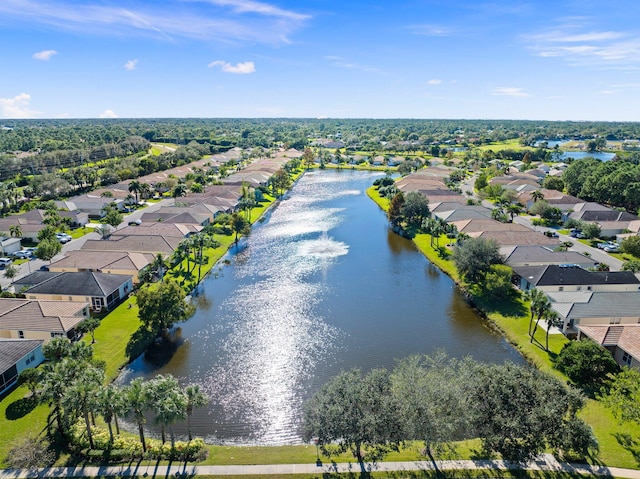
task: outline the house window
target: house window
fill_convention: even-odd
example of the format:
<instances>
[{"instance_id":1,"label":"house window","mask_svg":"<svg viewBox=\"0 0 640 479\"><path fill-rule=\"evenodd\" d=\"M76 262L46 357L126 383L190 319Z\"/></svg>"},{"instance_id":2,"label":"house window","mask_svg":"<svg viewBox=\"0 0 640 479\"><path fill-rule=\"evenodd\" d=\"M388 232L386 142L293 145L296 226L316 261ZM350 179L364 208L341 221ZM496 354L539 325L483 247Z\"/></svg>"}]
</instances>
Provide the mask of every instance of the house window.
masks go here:
<instances>
[{"instance_id":1,"label":"house window","mask_svg":"<svg viewBox=\"0 0 640 479\"><path fill-rule=\"evenodd\" d=\"M581 291L581 286L577 286L577 291Z\"/></svg>"},{"instance_id":2,"label":"house window","mask_svg":"<svg viewBox=\"0 0 640 479\"><path fill-rule=\"evenodd\" d=\"M18 336L20 339L24 339L25 335L24 337L24 331L18 331Z\"/></svg>"},{"instance_id":3,"label":"house window","mask_svg":"<svg viewBox=\"0 0 640 479\"><path fill-rule=\"evenodd\" d=\"M622 361L625 365L630 367L632 362L632 356L628 353L625 351L624 353L623 351Z\"/></svg>"},{"instance_id":4,"label":"house window","mask_svg":"<svg viewBox=\"0 0 640 479\"><path fill-rule=\"evenodd\" d=\"M592 286L587 286L587 290L590 291L592 290Z\"/></svg>"},{"instance_id":5,"label":"house window","mask_svg":"<svg viewBox=\"0 0 640 479\"><path fill-rule=\"evenodd\" d=\"M51 338L65 337L63 333L55 332L51 332L50 334Z\"/></svg>"},{"instance_id":6,"label":"house window","mask_svg":"<svg viewBox=\"0 0 640 479\"><path fill-rule=\"evenodd\" d=\"M610 318L610 324L620 324L621 320L621 318L617 317L619 318Z\"/></svg>"},{"instance_id":7,"label":"house window","mask_svg":"<svg viewBox=\"0 0 640 479\"><path fill-rule=\"evenodd\" d=\"M563 285L562 287L561 285L558 289L558 291L562 292L564 289Z\"/></svg>"}]
</instances>

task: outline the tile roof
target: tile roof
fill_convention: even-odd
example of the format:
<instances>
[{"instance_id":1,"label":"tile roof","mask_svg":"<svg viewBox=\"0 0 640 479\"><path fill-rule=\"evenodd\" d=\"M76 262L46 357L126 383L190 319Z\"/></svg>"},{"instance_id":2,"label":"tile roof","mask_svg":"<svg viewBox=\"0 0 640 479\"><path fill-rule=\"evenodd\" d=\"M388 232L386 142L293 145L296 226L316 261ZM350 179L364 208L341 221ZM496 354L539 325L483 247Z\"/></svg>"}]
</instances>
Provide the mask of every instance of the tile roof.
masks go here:
<instances>
[{"instance_id":1,"label":"tile roof","mask_svg":"<svg viewBox=\"0 0 640 479\"><path fill-rule=\"evenodd\" d=\"M83 311L88 307L88 303L82 302L50 301L26 300L18 300L6 298L0 298L1 302L7 302L3 306L3 312L0 316L0 330L15 330L40 331L60 333L65 333L84 320Z\"/></svg>"},{"instance_id":2,"label":"tile roof","mask_svg":"<svg viewBox=\"0 0 640 479\"><path fill-rule=\"evenodd\" d=\"M619 325L587 326L577 325L578 329L591 338L604 346L615 346L623 350L633 356L636 360L640 360L640 325ZM614 328L618 330L614 341L608 341L608 333Z\"/></svg>"},{"instance_id":3,"label":"tile roof","mask_svg":"<svg viewBox=\"0 0 640 479\"><path fill-rule=\"evenodd\" d=\"M11 339L0 338L0 374L3 373L13 366L20 360L43 344L43 340Z\"/></svg>"},{"instance_id":4,"label":"tile roof","mask_svg":"<svg viewBox=\"0 0 640 479\"><path fill-rule=\"evenodd\" d=\"M144 236L117 236L112 239L106 240L87 240L84 244L81 249L87 251L111 251L172 254L180 242L179 238L156 235L146 235Z\"/></svg>"},{"instance_id":5,"label":"tile roof","mask_svg":"<svg viewBox=\"0 0 640 479\"><path fill-rule=\"evenodd\" d=\"M121 252L119 251L104 251L97 255L94 251L80 250L67 252L65 257L55 262L51 263L50 270L55 271L67 268L99 270L102 269L140 270L152 262L155 257L152 253Z\"/></svg>"},{"instance_id":6,"label":"tile roof","mask_svg":"<svg viewBox=\"0 0 640 479\"><path fill-rule=\"evenodd\" d=\"M515 245L548 245L557 246L559 243L557 239L549 238L539 232L534 232L530 231L489 231L471 235L475 237L481 237L489 239L495 239L500 246Z\"/></svg>"}]
</instances>

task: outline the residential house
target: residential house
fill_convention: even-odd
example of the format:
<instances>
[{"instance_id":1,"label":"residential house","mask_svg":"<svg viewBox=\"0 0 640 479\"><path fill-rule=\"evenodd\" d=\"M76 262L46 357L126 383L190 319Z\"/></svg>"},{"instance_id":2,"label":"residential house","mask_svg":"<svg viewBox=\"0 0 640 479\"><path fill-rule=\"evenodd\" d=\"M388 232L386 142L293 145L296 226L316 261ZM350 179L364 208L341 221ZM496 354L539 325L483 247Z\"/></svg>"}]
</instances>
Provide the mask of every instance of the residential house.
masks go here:
<instances>
[{"instance_id":1,"label":"residential house","mask_svg":"<svg viewBox=\"0 0 640 479\"><path fill-rule=\"evenodd\" d=\"M89 317L89 303L82 301L66 301L0 298L0 338L42 340L45 344L53 337L64 337L75 341L79 336L77 329L78 324Z\"/></svg>"},{"instance_id":2,"label":"residential house","mask_svg":"<svg viewBox=\"0 0 640 479\"><path fill-rule=\"evenodd\" d=\"M93 311L110 310L129 295L133 289L132 276L111 274L95 272L66 272L62 273L50 272L49 278L27 289L23 293L27 299L47 300L77 302L89 302Z\"/></svg>"},{"instance_id":3,"label":"residential house","mask_svg":"<svg viewBox=\"0 0 640 479\"><path fill-rule=\"evenodd\" d=\"M640 324L610 324L608 325L581 325L577 326L578 334L578 339L587 338L596 342L601 345L610 352L619 365L633 368L640 369Z\"/></svg>"},{"instance_id":4,"label":"residential house","mask_svg":"<svg viewBox=\"0 0 640 479\"><path fill-rule=\"evenodd\" d=\"M573 211L568 215L570 219L591 223L597 223L601 228L601 237L614 237L619 234L628 229L632 221L638 220L638 216L625 212L612 209L594 202L584 202L574 206Z\"/></svg>"},{"instance_id":5,"label":"residential house","mask_svg":"<svg viewBox=\"0 0 640 479\"><path fill-rule=\"evenodd\" d=\"M74 250L66 253L65 257L50 264L49 269L50 272L96 272L120 275L131 276L134 285L139 283L138 275L141 270L153 262L155 258L154 254L150 253L146 253L111 251L103 251L98 254L94 251L80 250Z\"/></svg>"},{"instance_id":6,"label":"residential house","mask_svg":"<svg viewBox=\"0 0 640 479\"><path fill-rule=\"evenodd\" d=\"M106 213L106 206L113 203L117 209L122 210L124 206L124 202L123 199L91 195L87 194L88 195L81 195L69 198L68 200L56 201L56 205L60 208L70 211L78 211L86 213L91 218L102 218Z\"/></svg>"},{"instance_id":7,"label":"residential house","mask_svg":"<svg viewBox=\"0 0 640 479\"><path fill-rule=\"evenodd\" d=\"M143 213L140 218L143 223L165 223L188 224L199 225L203 227L209 225L216 214L204 205L195 205L193 206L186 206L182 207L174 206L163 207L154 212L147 213Z\"/></svg>"},{"instance_id":8,"label":"residential house","mask_svg":"<svg viewBox=\"0 0 640 479\"><path fill-rule=\"evenodd\" d=\"M502 247L523 245L530 246L548 246L553 248L559 245L559 241L556 239L547 237L540 232L524 231L514 231L499 230L495 231L485 231L478 233L471 234L472 237L490 239L494 240Z\"/></svg>"},{"instance_id":9,"label":"residential house","mask_svg":"<svg viewBox=\"0 0 640 479\"><path fill-rule=\"evenodd\" d=\"M528 266L513 267L514 274L518 279L517 283L522 291L526 291L534 287L545 292L580 291L609 292L638 292L640 288L640 280L632 273L628 271L611 272L589 271L573 264L557 265Z\"/></svg>"},{"instance_id":10,"label":"residential house","mask_svg":"<svg viewBox=\"0 0 640 479\"><path fill-rule=\"evenodd\" d=\"M170 236L152 235L130 235L128 236L113 236L108 240L87 240L81 248L83 251L106 252L110 251L127 252L150 253L154 254L161 253L167 255L171 255L182 239Z\"/></svg>"},{"instance_id":11,"label":"residential house","mask_svg":"<svg viewBox=\"0 0 640 479\"><path fill-rule=\"evenodd\" d=\"M35 367L45 360L42 351L43 340L0 339L0 395L16 384L19 374L28 368Z\"/></svg>"},{"instance_id":12,"label":"residential house","mask_svg":"<svg viewBox=\"0 0 640 479\"><path fill-rule=\"evenodd\" d=\"M0 252L2 256L9 256L14 253L21 249L21 238L12 237L0 236Z\"/></svg>"},{"instance_id":13,"label":"residential house","mask_svg":"<svg viewBox=\"0 0 640 479\"><path fill-rule=\"evenodd\" d=\"M577 337L580 328L587 326L620 325L635 325L640 323L640 295L637 291L615 292L596 292L584 291L554 292L548 293L552 309L557 312L562 323L562 332L570 337Z\"/></svg>"},{"instance_id":14,"label":"residential house","mask_svg":"<svg viewBox=\"0 0 640 479\"><path fill-rule=\"evenodd\" d=\"M510 246L501 249L501 253L505 256L505 263L512 268L526 266L535 266L558 265L574 264L586 269L596 267L598 263L591 258L574 251L554 251L552 248L544 246Z\"/></svg>"}]
</instances>

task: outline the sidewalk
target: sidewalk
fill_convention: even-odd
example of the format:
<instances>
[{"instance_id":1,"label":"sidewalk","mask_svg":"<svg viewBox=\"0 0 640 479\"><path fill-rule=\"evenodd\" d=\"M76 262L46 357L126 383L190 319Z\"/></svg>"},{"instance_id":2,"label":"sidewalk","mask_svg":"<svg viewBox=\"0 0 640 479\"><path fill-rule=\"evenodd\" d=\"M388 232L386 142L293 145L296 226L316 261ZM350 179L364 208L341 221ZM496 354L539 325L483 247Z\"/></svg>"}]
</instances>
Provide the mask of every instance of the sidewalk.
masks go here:
<instances>
[{"instance_id":1,"label":"sidewalk","mask_svg":"<svg viewBox=\"0 0 640 479\"><path fill-rule=\"evenodd\" d=\"M162 477L166 478L171 477L208 475L229 476L242 475L246 476L265 475L283 476L290 474L326 474L355 472L422 471L435 471L433 463L426 461L365 463L362 468L356 463L288 464L272 465L200 466L184 464L165 466L159 466L143 462L127 466L113 466L68 468L64 467L33 470L0 470L0 479L11 478L55 477ZM526 466L527 470L552 471L601 476L611 476L623 478L640 479L640 470L636 470L579 464L559 463L550 455L543 460L531 462ZM464 461L437 461L438 470L472 470L476 469L499 470L519 470L523 467L501 461Z\"/></svg>"}]
</instances>

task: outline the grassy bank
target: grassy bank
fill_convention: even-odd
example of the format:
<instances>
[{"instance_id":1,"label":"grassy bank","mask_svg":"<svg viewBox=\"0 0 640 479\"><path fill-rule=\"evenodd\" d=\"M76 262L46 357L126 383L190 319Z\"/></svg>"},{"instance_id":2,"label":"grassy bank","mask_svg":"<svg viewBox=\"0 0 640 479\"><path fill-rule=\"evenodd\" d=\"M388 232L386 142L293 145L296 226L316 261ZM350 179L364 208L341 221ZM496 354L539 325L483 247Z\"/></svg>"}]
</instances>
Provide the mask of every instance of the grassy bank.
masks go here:
<instances>
[{"instance_id":1,"label":"grassy bank","mask_svg":"<svg viewBox=\"0 0 640 479\"><path fill-rule=\"evenodd\" d=\"M530 363L538 368L567 382L568 378L553 367L553 360L568 341L565 336L558 334L549 334L549 350L545 350L546 334L542 328L538 328L532 342L528 333L530 317L528 303L519 297L511 301L506 301L499 304L485 302L476 298L476 307ZM588 399L587 404L580 415L592 428L600 446L599 459L604 465L636 469L640 468L640 424L629 422L621 422L615 419L607 408L597 400ZM436 239L427 234L419 234L412 238L419 250L433 263L460 285L461 281L454 264L450 259L446 245L448 240L445 236ZM374 187L367 189L367 194L385 211L388 206L388 201L378 197Z\"/></svg>"}]
</instances>

